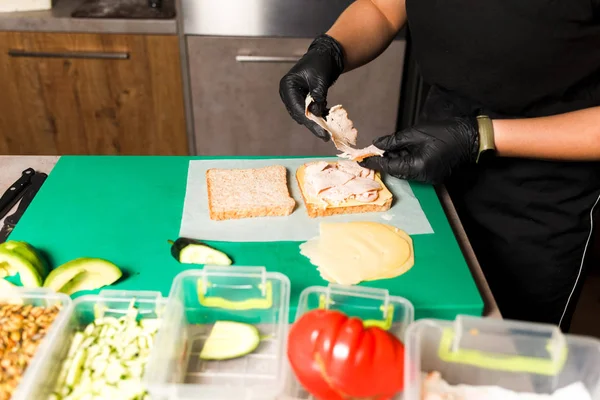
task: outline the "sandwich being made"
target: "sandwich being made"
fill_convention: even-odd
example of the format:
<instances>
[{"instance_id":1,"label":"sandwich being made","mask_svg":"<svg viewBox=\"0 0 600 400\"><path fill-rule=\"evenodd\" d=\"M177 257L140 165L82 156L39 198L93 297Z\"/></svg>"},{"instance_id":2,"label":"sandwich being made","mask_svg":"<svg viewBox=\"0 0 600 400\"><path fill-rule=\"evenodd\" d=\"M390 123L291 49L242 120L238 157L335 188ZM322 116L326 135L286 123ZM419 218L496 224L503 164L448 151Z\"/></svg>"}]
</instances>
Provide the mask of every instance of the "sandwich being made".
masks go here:
<instances>
[{"instance_id":1,"label":"sandwich being made","mask_svg":"<svg viewBox=\"0 0 600 400\"><path fill-rule=\"evenodd\" d=\"M318 161L302 165L296 172L296 177L309 217L313 218L344 214L375 212L383 212L390 209L393 199L392 193L387 189L378 173L372 170L361 167L357 162L346 160L341 160L336 162Z\"/></svg>"},{"instance_id":2,"label":"sandwich being made","mask_svg":"<svg viewBox=\"0 0 600 400\"><path fill-rule=\"evenodd\" d=\"M212 220L222 220L274 216L286 216L292 213L296 204L294 200L290 195L287 182L287 171L285 167L280 165L275 165L261 168L245 169L209 169L206 173L209 215Z\"/></svg>"},{"instance_id":3,"label":"sandwich being made","mask_svg":"<svg viewBox=\"0 0 600 400\"><path fill-rule=\"evenodd\" d=\"M336 148L342 152L338 157L349 159L353 161L361 161L365 158L373 156L382 156L384 151L372 145L362 149L355 149L358 133L352 122L348 117L348 113L341 105L337 105L331 108L326 118L318 117L312 114L309 110L309 106L314 100L309 94L305 101L305 114L308 119L316 123L329 133Z\"/></svg>"}]
</instances>

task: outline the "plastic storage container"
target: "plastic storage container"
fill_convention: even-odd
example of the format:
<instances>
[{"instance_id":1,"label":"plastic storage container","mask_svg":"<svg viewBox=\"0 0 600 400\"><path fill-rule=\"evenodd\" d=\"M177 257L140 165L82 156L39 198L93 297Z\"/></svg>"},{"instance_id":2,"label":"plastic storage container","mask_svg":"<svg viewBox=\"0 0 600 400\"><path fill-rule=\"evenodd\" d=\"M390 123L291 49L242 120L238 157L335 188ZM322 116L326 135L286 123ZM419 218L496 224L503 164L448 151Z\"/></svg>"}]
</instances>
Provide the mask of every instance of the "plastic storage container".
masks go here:
<instances>
[{"instance_id":1,"label":"plastic storage container","mask_svg":"<svg viewBox=\"0 0 600 400\"><path fill-rule=\"evenodd\" d=\"M96 295L84 295L73 301L69 314L65 316L65 322L54 334L50 343L41 356L41 361L37 364L31 380L27 382L28 388L21 399L28 400L34 399L45 400L55 389L55 385L63 363L67 356L74 334L84 328L97 317L113 317L118 318L126 314L132 305L138 309L137 319L150 318L161 318L165 307L166 301L159 292L145 291L129 291L105 290Z\"/></svg>"},{"instance_id":2,"label":"plastic storage container","mask_svg":"<svg viewBox=\"0 0 600 400\"><path fill-rule=\"evenodd\" d=\"M456 384L498 386L512 391L548 394L575 382L583 382L593 399L600 399L600 342L594 339L562 334L558 327L551 325L463 316L458 316L455 321L420 320L412 324L406 332L405 400L421 400L423 395L421 385L423 381L423 373L438 371L443 379L452 385Z\"/></svg>"},{"instance_id":3,"label":"plastic storage container","mask_svg":"<svg viewBox=\"0 0 600 400\"><path fill-rule=\"evenodd\" d=\"M175 279L170 293L163 330L159 334L146 371L145 380L153 400L232 399L238 400L257 399L273 399L283 388L285 349L288 327L288 314L290 290L290 281L285 275L267 272L264 267L206 267L202 270L190 270L179 274ZM239 358L220 361L203 361L198 357L213 324L218 321L232 321L252 324L258 328L262 337L260 345L254 352Z\"/></svg>"},{"instance_id":4,"label":"plastic storage container","mask_svg":"<svg viewBox=\"0 0 600 400\"><path fill-rule=\"evenodd\" d=\"M296 317L296 321L306 312L316 309L327 309L340 311L349 316L361 318L365 326L377 326L390 332L400 339L404 341L405 331L414 319L414 307L411 302L404 298L396 296L390 296L388 291L383 289L355 286L347 286L331 284L327 287L315 286L306 288L300 295ZM286 359L286 386L283 394L278 399L314 399L311 395L303 389L296 379Z\"/></svg>"},{"instance_id":5,"label":"plastic storage container","mask_svg":"<svg viewBox=\"0 0 600 400\"><path fill-rule=\"evenodd\" d=\"M28 389L36 383L35 372L37 367L44 359L44 355L65 323L71 308L72 302L69 296L46 289L40 288L27 288L17 287L13 290L0 293L0 304L19 304L48 307L59 305L61 309L46 333L46 337L42 340L35 354L25 372L18 387L13 393L11 400L27 400L32 398L27 396Z\"/></svg>"}]
</instances>

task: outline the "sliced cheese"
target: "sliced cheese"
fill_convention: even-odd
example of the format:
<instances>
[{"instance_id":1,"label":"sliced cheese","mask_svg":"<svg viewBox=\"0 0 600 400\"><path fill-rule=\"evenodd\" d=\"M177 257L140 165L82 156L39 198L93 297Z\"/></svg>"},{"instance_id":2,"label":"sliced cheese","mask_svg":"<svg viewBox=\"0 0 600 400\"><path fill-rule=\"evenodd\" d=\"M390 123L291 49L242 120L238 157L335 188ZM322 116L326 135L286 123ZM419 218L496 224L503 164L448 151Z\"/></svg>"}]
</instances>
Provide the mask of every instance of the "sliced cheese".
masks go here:
<instances>
[{"instance_id":1,"label":"sliced cheese","mask_svg":"<svg viewBox=\"0 0 600 400\"><path fill-rule=\"evenodd\" d=\"M361 206L366 203L353 199L349 199L343 202L336 204L330 204L315 195L315 194L305 190L305 172L307 166L305 164L298 168L296 175L299 186L303 192L306 202L312 204L325 208L330 208L354 206ZM378 198L375 201L368 203L381 206L384 205L387 201L393 197L392 193L387 188L383 182L379 173L376 173L374 179L378 183L380 184L382 188L379 192ZM333 165L335 163L329 163Z\"/></svg>"},{"instance_id":2,"label":"sliced cheese","mask_svg":"<svg viewBox=\"0 0 600 400\"><path fill-rule=\"evenodd\" d=\"M412 239L404 232L392 226L375 222L351 222L347 223L320 223L320 236L310 240L300 246L301 253L308 258L317 267L325 280L345 285L353 285L362 282L396 277L408 271L414 264L414 255Z\"/></svg>"}]
</instances>

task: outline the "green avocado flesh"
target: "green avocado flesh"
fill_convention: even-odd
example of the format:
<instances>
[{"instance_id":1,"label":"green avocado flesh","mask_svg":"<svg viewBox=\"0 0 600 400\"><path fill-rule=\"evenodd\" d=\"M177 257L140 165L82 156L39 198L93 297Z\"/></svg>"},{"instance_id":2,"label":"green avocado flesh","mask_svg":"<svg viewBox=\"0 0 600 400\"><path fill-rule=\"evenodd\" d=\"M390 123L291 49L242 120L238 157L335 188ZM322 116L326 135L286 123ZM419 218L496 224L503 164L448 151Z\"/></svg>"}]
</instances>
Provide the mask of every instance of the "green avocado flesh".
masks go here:
<instances>
[{"instance_id":1,"label":"green avocado flesh","mask_svg":"<svg viewBox=\"0 0 600 400\"><path fill-rule=\"evenodd\" d=\"M4 279L0 279L0 293L3 293L5 289L6 290L11 290L15 288L17 286L8 281Z\"/></svg>"},{"instance_id":2,"label":"green avocado flesh","mask_svg":"<svg viewBox=\"0 0 600 400\"><path fill-rule=\"evenodd\" d=\"M70 295L81 290L94 290L112 284L122 277L122 272L117 266L105 260L96 258L80 258L68 262L50 272L44 283L44 287L52 289L56 291Z\"/></svg>"},{"instance_id":3,"label":"green avocado flesh","mask_svg":"<svg viewBox=\"0 0 600 400\"><path fill-rule=\"evenodd\" d=\"M48 267L44 259L34 247L25 242L9 241L0 245L0 250L5 249L12 253L25 259L31 263L37 270L42 279L46 277L48 273Z\"/></svg>"},{"instance_id":4,"label":"green avocado flesh","mask_svg":"<svg viewBox=\"0 0 600 400\"><path fill-rule=\"evenodd\" d=\"M42 256L30 245L24 242L12 241L8 241L0 245L0 277L3 278L9 276L13 276L18 274L22 285L26 287L41 287L44 278L47 274L48 270L47 266Z\"/></svg>"},{"instance_id":5,"label":"green avocado flesh","mask_svg":"<svg viewBox=\"0 0 600 400\"><path fill-rule=\"evenodd\" d=\"M6 249L0 249L0 277L12 276L18 273L22 284L25 287L40 287L42 284L42 278L38 272L39 268L33 263L28 260L28 259Z\"/></svg>"}]
</instances>

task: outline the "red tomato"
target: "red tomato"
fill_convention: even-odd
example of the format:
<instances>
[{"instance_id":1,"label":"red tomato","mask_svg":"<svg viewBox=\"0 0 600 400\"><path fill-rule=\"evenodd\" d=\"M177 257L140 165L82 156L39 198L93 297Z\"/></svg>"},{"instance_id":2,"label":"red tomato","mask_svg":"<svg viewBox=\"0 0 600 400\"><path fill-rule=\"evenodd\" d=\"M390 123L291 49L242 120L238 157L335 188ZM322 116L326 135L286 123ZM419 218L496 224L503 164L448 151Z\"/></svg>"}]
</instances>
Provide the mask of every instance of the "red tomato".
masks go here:
<instances>
[{"instance_id":1,"label":"red tomato","mask_svg":"<svg viewBox=\"0 0 600 400\"><path fill-rule=\"evenodd\" d=\"M391 398L403 389L404 361L404 347L401 341L391 334L377 327L365 328L360 319L347 316L341 312L325 310L314 310L303 315L290 329L287 353L291 366L298 380L307 391L320 400L342 400L350 398L358 398L383 400Z\"/></svg>"}]
</instances>

